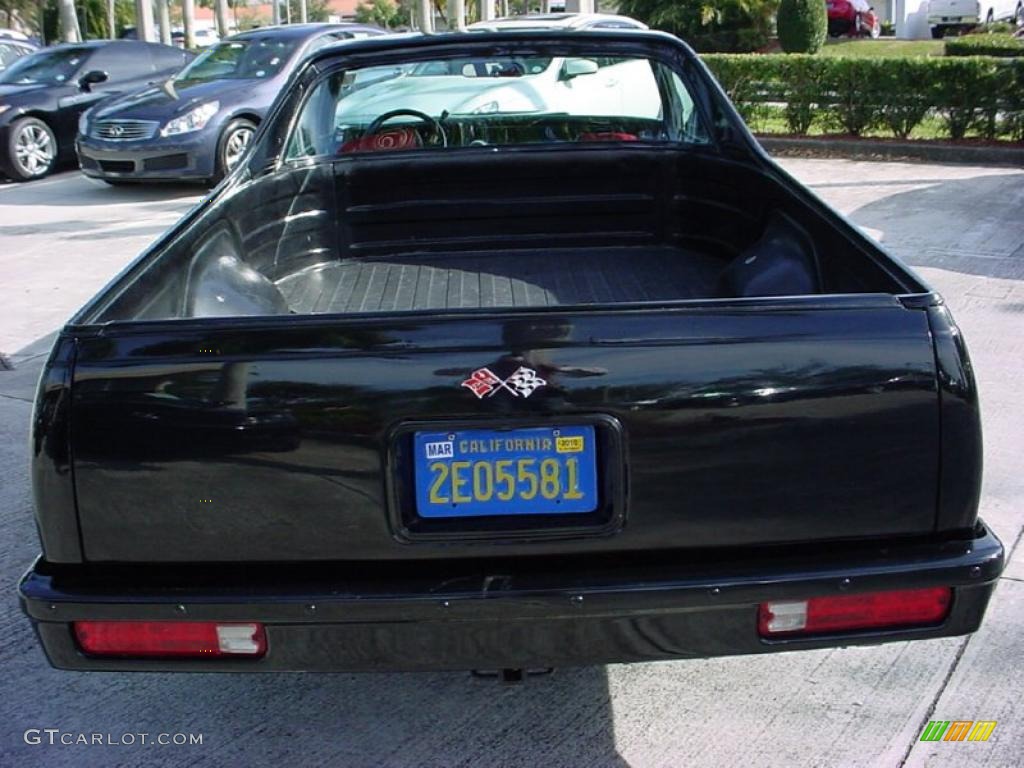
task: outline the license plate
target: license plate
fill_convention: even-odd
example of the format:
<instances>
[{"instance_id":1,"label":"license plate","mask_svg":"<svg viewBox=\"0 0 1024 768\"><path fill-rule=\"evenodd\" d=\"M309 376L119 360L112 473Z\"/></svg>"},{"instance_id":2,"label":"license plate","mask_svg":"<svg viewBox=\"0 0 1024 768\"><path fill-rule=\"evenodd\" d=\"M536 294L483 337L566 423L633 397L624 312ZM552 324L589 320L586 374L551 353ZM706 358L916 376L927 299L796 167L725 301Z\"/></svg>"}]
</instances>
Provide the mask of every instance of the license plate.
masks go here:
<instances>
[{"instance_id":1,"label":"license plate","mask_svg":"<svg viewBox=\"0 0 1024 768\"><path fill-rule=\"evenodd\" d=\"M500 430L469 430L416 432L414 436L414 478L418 516L425 518L443 518L480 516L581 514L595 511L598 505L595 436L593 426L571 426Z\"/></svg>"}]
</instances>

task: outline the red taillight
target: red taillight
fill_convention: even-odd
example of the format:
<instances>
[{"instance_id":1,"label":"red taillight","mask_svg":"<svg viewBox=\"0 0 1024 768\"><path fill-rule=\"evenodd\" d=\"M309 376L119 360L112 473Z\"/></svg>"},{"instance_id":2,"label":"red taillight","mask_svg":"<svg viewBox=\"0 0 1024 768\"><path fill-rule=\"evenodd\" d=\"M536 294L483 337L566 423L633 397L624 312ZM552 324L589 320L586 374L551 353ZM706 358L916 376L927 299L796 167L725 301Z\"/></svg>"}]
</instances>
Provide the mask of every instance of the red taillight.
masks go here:
<instances>
[{"instance_id":1,"label":"red taillight","mask_svg":"<svg viewBox=\"0 0 1024 768\"><path fill-rule=\"evenodd\" d=\"M194 658L240 656L254 658L263 656L266 651L266 638L263 625L256 623L183 622L163 621L78 621L73 624L75 636L81 649L87 654L97 656Z\"/></svg>"},{"instance_id":2,"label":"red taillight","mask_svg":"<svg viewBox=\"0 0 1024 768\"><path fill-rule=\"evenodd\" d=\"M932 588L810 598L806 600L769 602L760 604L758 615L758 631L762 637L770 637L870 629L894 628L929 625L939 623L948 615L953 590L947 587Z\"/></svg>"}]
</instances>

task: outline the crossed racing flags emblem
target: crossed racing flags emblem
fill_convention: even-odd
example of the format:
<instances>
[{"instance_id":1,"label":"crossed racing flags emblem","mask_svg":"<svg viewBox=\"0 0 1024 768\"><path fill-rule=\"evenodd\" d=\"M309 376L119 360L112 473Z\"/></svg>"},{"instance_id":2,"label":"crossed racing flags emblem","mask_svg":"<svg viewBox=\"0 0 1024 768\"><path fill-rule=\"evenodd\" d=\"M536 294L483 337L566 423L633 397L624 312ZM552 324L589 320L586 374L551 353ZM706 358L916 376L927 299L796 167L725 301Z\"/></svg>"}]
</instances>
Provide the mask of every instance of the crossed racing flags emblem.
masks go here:
<instances>
[{"instance_id":1,"label":"crossed racing flags emblem","mask_svg":"<svg viewBox=\"0 0 1024 768\"><path fill-rule=\"evenodd\" d=\"M513 374L506 379L502 379L486 367L474 371L468 378L461 382L461 386L469 389L480 399L492 396L501 389L505 389L515 397L528 398L533 392L547 384L545 380L539 377L533 369L520 366Z\"/></svg>"}]
</instances>

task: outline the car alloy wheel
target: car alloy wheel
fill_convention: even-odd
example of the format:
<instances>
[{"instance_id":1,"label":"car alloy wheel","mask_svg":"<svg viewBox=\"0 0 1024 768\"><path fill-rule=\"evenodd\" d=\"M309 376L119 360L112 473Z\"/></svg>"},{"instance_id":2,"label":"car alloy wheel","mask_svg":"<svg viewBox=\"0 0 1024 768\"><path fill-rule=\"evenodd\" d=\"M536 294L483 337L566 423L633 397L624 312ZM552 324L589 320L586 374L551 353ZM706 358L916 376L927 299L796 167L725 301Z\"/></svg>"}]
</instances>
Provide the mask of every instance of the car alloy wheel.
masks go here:
<instances>
[{"instance_id":1,"label":"car alloy wheel","mask_svg":"<svg viewBox=\"0 0 1024 768\"><path fill-rule=\"evenodd\" d=\"M52 170L57 156L57 146L55 137L49 127L43 122L34 118L26 118L15 123L11 130L9 148L11 169L17 179L26 180L43 177Z\"/></svg>"},{"instance_id":2,"label":"car alloy wheel","mask_svg":"<svg viewBox=\"0 0 1024 768\"><path fill-rule=\"evenodd\" d=\"M225 142L224 157L224 167L227 172L233 170L246 151L255 133L255 129L247 125L236 127L227 137Z\"/></svg>"},{"instance_id":3,"label":"car alloy wheel","mask_svg":"<svg viewBox=\"0 0 1024 768\"><path fill-rule=\"evenodd\" d=\"M249 119L243 118L237 118L232 120L224 127L217 145L215 160L215 173L209 182L216 184L235 168L243 158L256 133L257 127L256 123Z\"/></svg>"}]
</instances>

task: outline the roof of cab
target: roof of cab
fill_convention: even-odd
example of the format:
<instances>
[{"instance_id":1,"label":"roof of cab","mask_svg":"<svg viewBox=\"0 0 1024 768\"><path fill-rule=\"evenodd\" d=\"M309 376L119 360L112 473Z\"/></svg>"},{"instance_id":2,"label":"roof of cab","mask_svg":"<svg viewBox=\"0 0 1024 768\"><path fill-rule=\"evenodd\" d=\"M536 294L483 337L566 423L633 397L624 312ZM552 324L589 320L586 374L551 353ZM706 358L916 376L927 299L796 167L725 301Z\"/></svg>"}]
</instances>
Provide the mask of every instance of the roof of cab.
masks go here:
<instances>
[{"instance_id":1,"label":"roof of cab","mask_svg":"<svg viewBox=\"0 0 1024 768\"><path fill-rule=\"evenodd\" d=\"M697 56L686 43L677 37L661 31L633 29L610 29L588 30L584 35L579 31L562 28L541 27L498 31L486 30L425 34L417 32L382 35L335 43L319 49L307 59L307 66L338 55L362 55L407 50L418 59L422 59L420 52L434 48L457 48L460 44L478 49L487 46L503 47L513 43L527 47L531 44L557 46L561 43L578 47L585 40L587 45L628 45L634 48L638 45L645 45L653 50L669 48L691 59Z\"/></svg>"}]
</instances>

